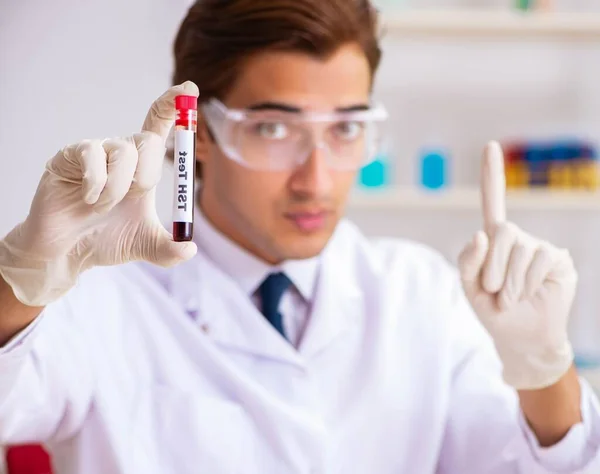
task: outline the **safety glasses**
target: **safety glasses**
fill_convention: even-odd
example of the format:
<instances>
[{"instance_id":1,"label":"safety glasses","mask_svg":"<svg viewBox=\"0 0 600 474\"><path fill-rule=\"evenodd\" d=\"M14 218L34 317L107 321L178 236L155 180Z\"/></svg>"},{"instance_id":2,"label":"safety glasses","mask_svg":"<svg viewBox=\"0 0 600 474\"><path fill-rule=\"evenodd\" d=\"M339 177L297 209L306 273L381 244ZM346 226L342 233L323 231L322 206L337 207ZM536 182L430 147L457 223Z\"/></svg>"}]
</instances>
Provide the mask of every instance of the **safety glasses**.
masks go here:
<instances>
[{"instance_id":1,"label":"safety glasses","mask_svg":"<svg viewBox=\"0 0 600 474\"><path fill-rule=\"evenodd\" d=\"M208 126L216 141L227 157L250 169L272 171L293 169L303 164L311 155L315 149L324 150L329 167L338 170L355 170L373 161L379 148L381 136L380 126L387 118L387 111L380 105L364 110L341 112L290 112L275 110L251 110L229 109L217 99L211 99L200 106Z\"/></svg>"}]
</instances>

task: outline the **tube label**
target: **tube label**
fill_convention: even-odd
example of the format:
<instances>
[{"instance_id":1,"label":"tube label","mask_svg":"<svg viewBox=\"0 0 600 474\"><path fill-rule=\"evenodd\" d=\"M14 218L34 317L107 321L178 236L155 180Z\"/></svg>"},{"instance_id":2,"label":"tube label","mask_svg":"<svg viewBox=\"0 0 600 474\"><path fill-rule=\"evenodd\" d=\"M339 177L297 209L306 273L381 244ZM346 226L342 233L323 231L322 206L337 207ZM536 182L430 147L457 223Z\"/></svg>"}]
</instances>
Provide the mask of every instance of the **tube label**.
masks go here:
<instances>
[{"instance_id":1,"label":"tube label","mask_svg":"<svg viewBox=\"0 0 600 474\"><path fill-rule=\"evenodd\" d=\"M175 186L174 195L173 222L193 222L194 194L195 166L195 132L188 130L175 130L174 175Z\"/></svg>"}]
</instances>

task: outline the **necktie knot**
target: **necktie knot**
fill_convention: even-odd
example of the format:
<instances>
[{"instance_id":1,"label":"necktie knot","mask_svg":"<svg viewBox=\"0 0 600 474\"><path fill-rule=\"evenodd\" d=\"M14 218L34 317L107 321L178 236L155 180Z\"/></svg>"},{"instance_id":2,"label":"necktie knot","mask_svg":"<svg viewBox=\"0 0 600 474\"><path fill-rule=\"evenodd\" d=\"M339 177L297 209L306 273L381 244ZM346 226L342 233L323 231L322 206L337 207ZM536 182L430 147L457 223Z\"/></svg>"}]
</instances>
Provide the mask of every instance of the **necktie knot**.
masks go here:
<instances>
[{"instance_id":1,"label":"necktie knot","mask_svg":"<svg viewBox=\"0 0 600 474\"><path fill-rule=\"evenodd\" d=\"M292 283L285 274L280 272L280 273L269 274L258 289L262 307L262 313L278 332L280 332L285 338L282 316L279 310L280 301L284 293Z\"/></svg>"}]
</instances>

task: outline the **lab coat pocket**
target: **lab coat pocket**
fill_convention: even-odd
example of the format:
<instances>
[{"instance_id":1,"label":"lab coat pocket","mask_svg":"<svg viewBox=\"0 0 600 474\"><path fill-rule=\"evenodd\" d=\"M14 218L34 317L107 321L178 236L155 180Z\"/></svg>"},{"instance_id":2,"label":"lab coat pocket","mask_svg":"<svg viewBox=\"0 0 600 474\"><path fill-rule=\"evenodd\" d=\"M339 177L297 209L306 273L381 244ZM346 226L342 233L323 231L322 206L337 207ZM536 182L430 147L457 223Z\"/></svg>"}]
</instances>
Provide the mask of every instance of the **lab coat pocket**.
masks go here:
<instances>
[{"instance_id":1,"label":"lab coat pocket","mask_svg":"<svg viewBox=\"0 0 600 474\"><path fill-rule=\"evenodd\" d=\"M244 452L250 445L250 424L246 414L241 406L225 399L201 395L163 386L152 386L139 396L134 418L135 472L170 474L231 474L244 472Z\"/></svg>"}]
</instances>

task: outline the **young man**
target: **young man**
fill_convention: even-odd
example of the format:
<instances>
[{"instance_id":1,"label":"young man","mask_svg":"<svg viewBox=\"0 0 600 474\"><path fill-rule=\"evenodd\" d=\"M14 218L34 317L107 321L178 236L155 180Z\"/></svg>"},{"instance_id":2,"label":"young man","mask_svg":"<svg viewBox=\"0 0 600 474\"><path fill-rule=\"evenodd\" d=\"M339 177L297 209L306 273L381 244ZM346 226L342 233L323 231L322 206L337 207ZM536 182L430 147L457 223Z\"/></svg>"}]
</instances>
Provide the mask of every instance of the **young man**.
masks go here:
<instances>
[{"instance_id":1,"label":"young man","mask_svg":"<svg viewBox=\"0 0 600 474\"><path fill-rule=\"evenodd\" d=\"M597 472L600 467L600 409L591 391L576 375L566 327L577 279L569 254L531 236L505 221L501 152L495 142L486 147L482 178L484 226L460 257L461 280L439 255L417 244L390 240L371 242L341 216L357 170L371 158L383 112L371 104L370 94L380 55L375 14L366 0L203 0L191 8L176 42L176 81L184 83L169 90L152 105L140 132L127 139L89 140L65 148L49 161L26 220L0 242L0 443L45 442L60 473L254 473L258 474L359 473L455 473L468 474ZM153 203L167 138L174 121L174 97L182 93L200 96L198 155L202 177L193 243L176 243L159 223Z\"/></svg>"}]
</instances>

